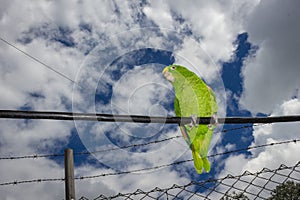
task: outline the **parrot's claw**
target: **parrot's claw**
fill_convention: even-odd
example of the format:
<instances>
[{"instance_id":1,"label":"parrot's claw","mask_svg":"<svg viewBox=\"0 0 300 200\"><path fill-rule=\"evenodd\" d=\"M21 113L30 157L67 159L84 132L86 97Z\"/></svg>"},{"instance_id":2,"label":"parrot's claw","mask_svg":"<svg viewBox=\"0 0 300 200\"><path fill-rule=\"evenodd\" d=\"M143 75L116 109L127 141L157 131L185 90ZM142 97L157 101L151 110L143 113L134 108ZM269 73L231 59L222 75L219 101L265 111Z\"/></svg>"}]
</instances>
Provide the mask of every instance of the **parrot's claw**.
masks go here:
<instances>
[{"instance_id":1,"label":"parrot's claw","mask_svg":"<svg viewBox=\"0 0 300 200\"><path fill-rule=\"evenodd\" d=\"M217 114L213 114L211 118L211 121L209 125L208 123L208 128L210 128L214 125L217 125L218 123L218 119L216 115Z\"/></svg>"},{"instance_id":2,"label":"parrot's claw","mask_svg":"<svg viewBox=\"0 0 300 200\"><path fill-rule=\"evenodd\" d=\"M198 125L197 119L197 115L193 114L191 116L192 119L190 124L189 125L190 128L195 127L199 126Z\"/></svg>"}]
</instances>

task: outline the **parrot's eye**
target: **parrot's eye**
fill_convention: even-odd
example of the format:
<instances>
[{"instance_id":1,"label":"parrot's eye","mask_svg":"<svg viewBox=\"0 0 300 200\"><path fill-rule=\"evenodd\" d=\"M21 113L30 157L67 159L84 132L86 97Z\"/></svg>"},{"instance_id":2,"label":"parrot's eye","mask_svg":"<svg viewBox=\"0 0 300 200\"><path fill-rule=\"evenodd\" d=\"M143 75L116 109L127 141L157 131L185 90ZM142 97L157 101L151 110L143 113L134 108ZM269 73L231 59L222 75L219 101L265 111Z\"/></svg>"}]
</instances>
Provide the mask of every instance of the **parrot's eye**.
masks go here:
<instances>
[{"instance_id":1,"label":"parrot's eye","mask_svg":"<svg viewBox=\"0 0 300 200\"><path fill-rule=\"evenodd\" d=\"M174 66L172 66L171 69L174 70L177 68Z\"/></svg>"}]
</instances>

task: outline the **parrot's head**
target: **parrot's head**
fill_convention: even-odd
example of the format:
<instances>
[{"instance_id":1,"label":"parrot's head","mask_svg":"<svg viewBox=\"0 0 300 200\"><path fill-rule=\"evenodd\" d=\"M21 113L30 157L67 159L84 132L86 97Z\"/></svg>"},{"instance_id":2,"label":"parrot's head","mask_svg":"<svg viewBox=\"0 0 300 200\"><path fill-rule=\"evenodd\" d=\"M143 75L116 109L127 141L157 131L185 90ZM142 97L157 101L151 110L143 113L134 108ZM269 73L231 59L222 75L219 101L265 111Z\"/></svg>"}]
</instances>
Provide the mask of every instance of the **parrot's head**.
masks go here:
<instances>
[{"instance_id":1,"label":"parrot's head","mask_svg":"<svg viewBox=\"0 0 300 200\"><path fill-rule=\"evenodd\" d=\"M172 83L177 82L185 81L186 79L186 77L194 75L194 73L190 71L186 68L182 66L178 65L171 65L166 67L165 67L162 73L165 78Z\"/></svg>"}]
</instances>

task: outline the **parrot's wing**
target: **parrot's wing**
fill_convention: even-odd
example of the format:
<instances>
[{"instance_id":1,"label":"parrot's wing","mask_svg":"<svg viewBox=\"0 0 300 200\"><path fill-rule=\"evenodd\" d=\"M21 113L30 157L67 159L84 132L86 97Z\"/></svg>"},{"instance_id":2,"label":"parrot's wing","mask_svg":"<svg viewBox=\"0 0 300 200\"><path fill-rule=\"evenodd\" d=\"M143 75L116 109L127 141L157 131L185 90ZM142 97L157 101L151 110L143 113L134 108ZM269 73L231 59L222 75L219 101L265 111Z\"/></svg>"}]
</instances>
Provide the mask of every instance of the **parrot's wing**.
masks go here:
<instances>
[{"instance_id":1,"label":"parrot's wing","mask_svg":"<svg viewBox=\"0 0 300 200\"><path fill-rule=\"evenodd\" d=\"M176 98L178 97L175 97L174 102L174 107L175 115L177 116L181 116L181 112L178 99Z\"/></svg>"},{"instance_id":2,"label":"parrot's wing","mask_svg":"<svg viewBox=\"0 0 300 200\"><path fill-rule=\"evenodd\" d=\"M210 93L211 99L212 104L211 102L211 104L213 113L217 113L218 109L217 101L216 100L216 96L213 90L209 87L208 88Z\"/></svg>"},{"instance_id":3,"label":"parrot's wing","mask_svg":"<svg viewBox=\"0 0 300 200\"><path fill-rule=\"evenodd\" d=\"M184 139L190 148L191 148L191 143L190 138L188 134L187 130L185 126L179 126L179 127ZM174 108L176 116L181 116L181 110L179 105L179 101L178 101L177 97L175 97L174 102Z\"/></svg>"}]
</instances>

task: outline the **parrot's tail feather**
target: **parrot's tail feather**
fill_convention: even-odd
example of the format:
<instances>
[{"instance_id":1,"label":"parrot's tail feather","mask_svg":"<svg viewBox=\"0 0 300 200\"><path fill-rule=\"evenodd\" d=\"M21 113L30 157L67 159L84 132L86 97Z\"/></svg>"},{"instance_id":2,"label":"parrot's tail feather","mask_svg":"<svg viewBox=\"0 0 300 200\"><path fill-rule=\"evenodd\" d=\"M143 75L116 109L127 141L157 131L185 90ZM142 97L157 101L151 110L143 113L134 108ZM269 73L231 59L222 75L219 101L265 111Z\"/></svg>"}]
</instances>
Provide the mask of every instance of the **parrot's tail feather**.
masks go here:
<instances>
[{"instance_id":1,"label":"parrot's tail feather","mask_svg":"<svg viewBox=\"0 0 300 200\"><path fill-rule=\"evenodd\" d=\"M203 165L203 161L198 152L194 151L192 151L193 158L194 162L195 170L196 168L197 173L201 174L202 172Z\"/></svg>"},{"instance_id":2,"label":"parrot's tail feather","mask_svg":"<svg viewBox=\"0 0 300 200\"><path fill-rule=\"evenodd\" d=\"M204 170L208 173L209 173L210 169L210 163L208 159L207 158L207 157L203 158L202 158Z\"/></svg>"}]
</instances>

